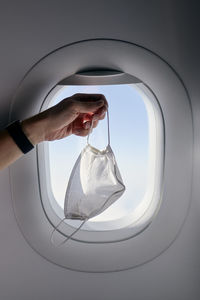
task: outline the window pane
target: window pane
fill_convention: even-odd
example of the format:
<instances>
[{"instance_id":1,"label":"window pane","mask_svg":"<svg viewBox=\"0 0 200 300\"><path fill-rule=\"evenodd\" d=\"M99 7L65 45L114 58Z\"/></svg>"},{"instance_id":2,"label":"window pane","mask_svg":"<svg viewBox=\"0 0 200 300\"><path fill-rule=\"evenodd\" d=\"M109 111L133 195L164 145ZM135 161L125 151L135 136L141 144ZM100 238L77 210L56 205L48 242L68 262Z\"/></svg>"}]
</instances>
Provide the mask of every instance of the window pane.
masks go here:
<instances>
[{"instance_id":1,"label":"window pane","mask_svg":"<svg viewBox=\"0 0 200 300\"><path fill-rule=\"evenodd\" d=\"M121 173L126 190L122 197L104 212L98 216L92 219L93 222L115 220L123 217L132 212L140 204L144 197L148 185L149 147L149 120L147 110L144 101L136 89L131 85L107 85L103 86L68 86L61 89L51 101L50 106L54 105L63 99L77 93L100 93L104 94L108 101L109 105L110 132L111 140L111 146L115 155L118 166ZM55 198L60 207L64 208L64 201L65 193L71 171L81 151L86 144L86 138L78 137L73 135L63 140L55 141L49 143L50 174L52 190ZM89 142L95 147L101 149L105 148L107 144L107 118L100 121L98 127L94 129Z\"/></svg>"}]
</instances>

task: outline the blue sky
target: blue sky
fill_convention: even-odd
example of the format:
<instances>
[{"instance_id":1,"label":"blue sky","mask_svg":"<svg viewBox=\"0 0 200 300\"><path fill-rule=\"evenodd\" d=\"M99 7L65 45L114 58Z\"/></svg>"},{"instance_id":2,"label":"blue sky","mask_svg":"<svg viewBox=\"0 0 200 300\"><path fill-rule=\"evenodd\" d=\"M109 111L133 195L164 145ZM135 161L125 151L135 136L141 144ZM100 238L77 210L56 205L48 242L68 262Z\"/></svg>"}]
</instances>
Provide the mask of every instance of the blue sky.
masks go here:
<instances>
[{"instance_id":1,"label":"blue sky","mask_svg":"<svg viewBox=\"0 0 200 300\"><path fill-rule=\"evenodd\" d=\"M134 209L142 200L147 187L147 176L149 148L148 117L144 102L138 92L135 90L133 85L106 85L102 86L69 86L61 90L52 101L50 105L56 105L59 101L76 93L100 93L104 94L109 104L111 146L115 155L117 163L125 185L126 190L122 197L113 204L113 205L100 215L92 219L95 221L116 219L122 217ZM50 166L52 189L56 200L62 208L64 205L64 199L69 177L72 169L81 151L86 144L86 138L78 137L73 135L59 141L49 142ZM107 144L107 118L101 121L98 126L91 135L90 142L93 146L100 149L104 149Z\"/></svg>"}]
</instances>

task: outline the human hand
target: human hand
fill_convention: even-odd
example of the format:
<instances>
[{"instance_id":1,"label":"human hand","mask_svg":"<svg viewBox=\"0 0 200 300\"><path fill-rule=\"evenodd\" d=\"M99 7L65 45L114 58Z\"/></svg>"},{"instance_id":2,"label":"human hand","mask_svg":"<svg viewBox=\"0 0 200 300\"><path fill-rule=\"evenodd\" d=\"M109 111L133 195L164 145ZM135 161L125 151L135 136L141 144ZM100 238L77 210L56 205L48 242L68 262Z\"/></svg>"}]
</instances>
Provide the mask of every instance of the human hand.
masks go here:
<instances>
[{"instance_id":1,"label":"human hand","mask_svg":"<svg viewBox=\"0 0 200 300\"><path fill-rule=\"evenodd\" d=\"M91 128L91 123L94 129L98 124L99 120L102 120L105 116L106 111L108 107L107 101L104 95L100 94L83 94L79 93L72 96L63 100L58 104L35 116L22 122L22 128L25 133L29 139L34 145L42 141L51 141L64 138L72 134L80 136L87 136Z\"/></svg>"}]
</instances>

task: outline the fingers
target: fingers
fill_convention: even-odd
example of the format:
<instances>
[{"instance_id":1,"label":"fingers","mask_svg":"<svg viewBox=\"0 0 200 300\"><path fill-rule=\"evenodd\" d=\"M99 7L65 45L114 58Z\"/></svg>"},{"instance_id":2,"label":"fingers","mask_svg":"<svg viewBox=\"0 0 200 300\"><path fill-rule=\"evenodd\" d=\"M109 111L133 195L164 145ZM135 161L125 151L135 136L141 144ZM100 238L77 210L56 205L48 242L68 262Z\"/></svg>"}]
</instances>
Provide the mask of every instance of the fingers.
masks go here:
<instances>
[{"instance_id":1,"label":"fingers","mask_svg":"<svg viewBox=\"0 0 200 300\"><path fill-rule=\"evenodd\" d=\"M72 101L73 109L80 113L96 113L99 108L103 107L107 109L108 105L108 103L104 95L100 94L83 94L79 93L72 96Z\"/></svg>"},{"instance_id":2,"label":"fingers","mask_svg":"<svg viewBox=\"0 0 200 300\"><path fill-rule=\"evenodd\" d=\"M93 121L99 120L103 120L105 118L106 110L107 112L107 107L103 106L104 107L99 108L95 113L93 116Z\"/></svg>"},{"instance_id":3,"label":"fingers","mask_svg":"<svg viewBox=\"0 0 200 300\"><path fill-rule=\"evenodd\" d=\"M60 102L58 111L63 115L63 119L66 125L66 119L72 126L71 133L80 136L88 136L91 126L94 128L98 125L98 121L104 118L108 107L108 103L104 95L100 94L82 94L78 93L80 94L76 94L69 98L67 98Z\"/></svg>"},{"instance_id":4,"label":"fingers","mask_svg":"<svg viewBox=\"0 0 200 300\"><path fill-rule=\"evenodd\" d=\"M102 100L106 100L105 96L102 94L95 94L91 93L93 94L83 93L77 93L72 96L72 97L77 100L81 102L87 101L88 102L92 102Z\"/></svg>"}]
</instances>

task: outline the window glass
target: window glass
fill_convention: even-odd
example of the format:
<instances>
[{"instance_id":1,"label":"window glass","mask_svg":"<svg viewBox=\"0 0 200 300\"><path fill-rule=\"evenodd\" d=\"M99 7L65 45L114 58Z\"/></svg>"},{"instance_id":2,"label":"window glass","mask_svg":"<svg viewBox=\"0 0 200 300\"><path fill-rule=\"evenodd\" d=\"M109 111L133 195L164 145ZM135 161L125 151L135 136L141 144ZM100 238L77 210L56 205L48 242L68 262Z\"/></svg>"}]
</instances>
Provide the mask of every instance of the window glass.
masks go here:
<instances>
[{"instance_id":1,"label":"window glass","mask_svg":"<svg viewBox=\"0 0 200 300\"><path fill-rule=\"evenodd\" d=\"M54 105L63 99L77 93L100 93L104 94L108 101L109 105L110 132L111 140L111 146L113 150L126 188L125 192L121 198L105 211L95 218L91 219L94 222L116 220L121 218L134 211L142 201L147 190L149 178L150 155L149 132L149 118L145 103L137 90L131 85L124 84L120 85L88 86L67 86L63 88L52 98L49 107ZM65 193L71 171L81 151L86 144L86 138L78 137L73 135L62 140L55 141L49 143L50 178L52 191L55 199L62 209L64 206L64 201ZM107 118L100 121L98 127L94 129L89 142L95 147L101 149L105 148L107 144Z\"/></svg>"}]
</instances>

